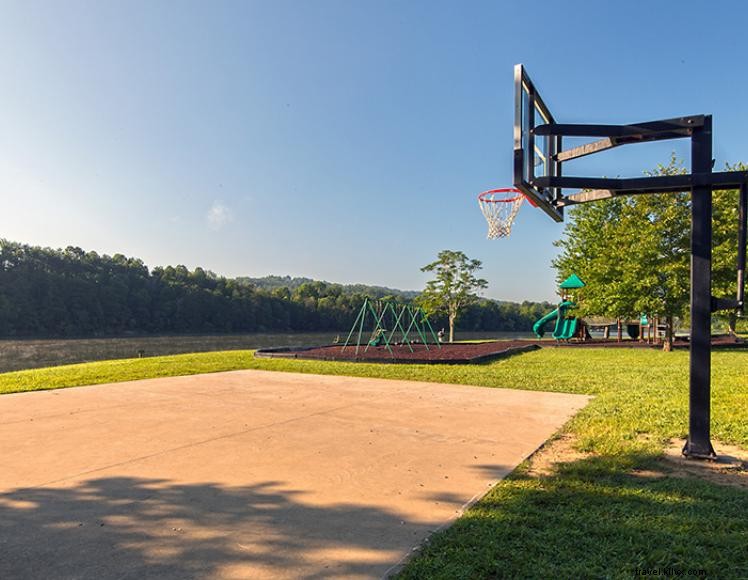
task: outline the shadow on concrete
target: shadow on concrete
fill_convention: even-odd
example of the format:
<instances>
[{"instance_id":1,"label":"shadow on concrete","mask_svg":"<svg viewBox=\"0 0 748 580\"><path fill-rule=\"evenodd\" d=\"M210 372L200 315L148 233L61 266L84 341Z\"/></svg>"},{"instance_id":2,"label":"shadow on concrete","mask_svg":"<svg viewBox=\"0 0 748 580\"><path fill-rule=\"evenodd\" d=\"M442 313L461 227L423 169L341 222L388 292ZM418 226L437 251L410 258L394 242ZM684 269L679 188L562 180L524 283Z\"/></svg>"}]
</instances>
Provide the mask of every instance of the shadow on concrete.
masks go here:
<instances>
[{"instance_id":1,"label":"shadow on concrete","mask_svg":"<svg viewBox=\"0 0 748 580\"><path fill-rule=\"evenodd\" d=\"M312 506L302 502L303 493L283 488L281 481L242 487L227 487L214 484L179 484L161 479L113 477L85 481L73 486L19 489L0 495L0 578L187 578L229 575L238 577L319 576L333 577L380 576L403 556L403 546L414 545L430 531L431 525L404 521L397 514L361 505Z\"/></svg>"},{"instance_id":2,"label":"shadow on concrete","mask_svg":"<svg viewBox=\"0 0 748 580\"><path fill-rule=\"evenodd\" d=\"M504 478L515 469L516 466L501 464L482 464L471 466L471 469L482 474L482 476L495 480L499 480Z\"/></svg>"}]
</instances>

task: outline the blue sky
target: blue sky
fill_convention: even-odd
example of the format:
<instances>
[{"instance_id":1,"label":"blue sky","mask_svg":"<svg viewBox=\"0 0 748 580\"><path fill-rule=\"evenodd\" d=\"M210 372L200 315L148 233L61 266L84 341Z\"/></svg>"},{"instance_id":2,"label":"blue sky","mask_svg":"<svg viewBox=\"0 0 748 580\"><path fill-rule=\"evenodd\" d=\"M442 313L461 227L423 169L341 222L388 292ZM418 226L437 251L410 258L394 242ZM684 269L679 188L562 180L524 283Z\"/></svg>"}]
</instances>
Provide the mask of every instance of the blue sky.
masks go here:
<instances>
[{"instance_id":1,"label":"blue sky","mask_svg":"<svg viewBox=\"0 0 748 580\"><path fill-rule=\"evenodd\" d=\"M748 160L746 5L739 2L442 2L284 1L245 2L0 2L0 196L0 237L39 245L68 246L142 257L149 266L172 264L199 265L228 276L286 274L420 290L427 279L419 270L443 249L457 249L483 261L489 297L508 299L554 299L555 274L550 265L562 227L525 204L510 239L490 242L474 196L485 189L510 185L513 111L512 67L524 63L559 122L626 123L700 113L714 113L716 164ZM574 174L635 176L667 159L674 149L688 160L688 150L672 143L615 150L579 162Z\"/></svg>"}]
</instances>

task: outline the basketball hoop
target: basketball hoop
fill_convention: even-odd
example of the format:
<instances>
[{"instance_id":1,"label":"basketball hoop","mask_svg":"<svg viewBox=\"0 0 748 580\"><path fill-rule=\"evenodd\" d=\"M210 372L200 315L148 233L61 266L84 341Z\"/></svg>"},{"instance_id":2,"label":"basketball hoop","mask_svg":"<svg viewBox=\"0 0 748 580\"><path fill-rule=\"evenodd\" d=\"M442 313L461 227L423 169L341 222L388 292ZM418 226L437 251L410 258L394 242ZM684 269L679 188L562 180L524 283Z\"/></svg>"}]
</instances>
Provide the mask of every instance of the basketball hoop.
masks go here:
<instances>
[{"instance_id":1,"label":"basketball hoop","mask_svg":"<svg viewBox=\"0 0 748 580\"><path fill-rule=\"evenodd\" d=\"M513 223L525 198L520 190L513 188L503 188L484 191L478 195L478 202L481 210L488 224L487 239L499 239L510 235Z\"/></svg>"}]
</instances>

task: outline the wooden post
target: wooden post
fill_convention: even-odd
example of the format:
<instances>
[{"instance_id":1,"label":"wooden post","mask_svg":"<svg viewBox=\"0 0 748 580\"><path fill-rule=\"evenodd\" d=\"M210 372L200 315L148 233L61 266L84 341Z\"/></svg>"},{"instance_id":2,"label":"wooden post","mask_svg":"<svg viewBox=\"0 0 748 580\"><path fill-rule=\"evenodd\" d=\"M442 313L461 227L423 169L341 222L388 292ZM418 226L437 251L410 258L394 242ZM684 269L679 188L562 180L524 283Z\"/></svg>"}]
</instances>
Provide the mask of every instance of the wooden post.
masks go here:
<instances>
[{"instance_id":1,"label":"wooden post","mask_svg":"<svg viewBox=\"0 0 748 580\"><path fill-rule=\"evenodd\" d=\"M622 342L622 323L621 318L617 318L617 342Z\"/></svg>"}]
</instances>

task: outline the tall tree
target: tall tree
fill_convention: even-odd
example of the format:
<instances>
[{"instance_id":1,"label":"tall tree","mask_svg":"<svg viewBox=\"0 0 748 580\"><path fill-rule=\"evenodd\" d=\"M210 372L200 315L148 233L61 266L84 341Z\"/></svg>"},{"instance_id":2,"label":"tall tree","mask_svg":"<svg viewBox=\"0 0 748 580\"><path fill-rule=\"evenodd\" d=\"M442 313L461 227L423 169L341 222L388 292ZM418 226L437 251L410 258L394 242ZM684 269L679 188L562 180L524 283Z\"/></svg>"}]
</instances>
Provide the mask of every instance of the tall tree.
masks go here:
<instances>
[{"instance_id":1,"label":"tall tree","mask_svg":"<svg viewBox=\"0 0 748 580\"><path fill-rule=\"evenodd\" d=\"M449 327L449 342L453 342L455 324L460 312L463 308L477 299L476 291L487 287L487 281L476 277L476 272L481 269L482 263L476 259L469 259L462 251L445 250L438 253L437 260L421 268L422 272L435 272L435 278L428 282L418 301L427 313L431 314L441 312L446 313Z\"/></svg>"},{"instance_id":2,"label":"tall tree","mask_svg":"<svg viewBox=\"0 0 748 580\"><path fill-rule=\"evenodd\" d=\"M643 312L662 318L666 323L667 339L664 346L669 345L675 319L686 317L689 300L690 241L690 192L620 197L576 207L570 214L562 239L556 243L562 252L553 262L561 279L576 271L587 283L582 313L594 315L633 318ZM734 291L735 275L737 214L737 192L714 192L714 233L713 294L724 295ZM686 173L681 163L674 155L668 164L659 166L648 175L670 175Z\"/></svg>"},{"instance_id":3,"label":"tall tree","mask_svg":"<svg viewBox=\"0 0 748 580\"><path fill-rule=\"evenodd\" d=\"M562 279L574 271L587 282L581 313L619 318L637 318L641 312L660 317L666 322L667 346L672 333L674 319L686 314L689 292L689 267L690 195L686 193L621 197L579 206L572 211L562 239L555 244L563 250L553 263ZM660 165L649 175L672 175L686 172L674 155L667 165Z\"/></svg>"},{"instance_id":4,"label":"tall tree","mask_svg":"<svg viewBox=\"0 0 748 580\"><path fill-rule=\"evenodd\" d=\"M574 272L582 277L586 283L583 302L579 306L578 315L596 315L615 318L633 317L635 310L634 299L635 293L630 284L630 277L625 276L627 265L627 250L635 242L636 233L628 227L623 227L622 223L629 210L627 198L613 198L603 202L585 204L575 207L568 215L563 238L554 244L562 250L552 264L557 270L559 283Z\"/></svg>"}]
</instances>

